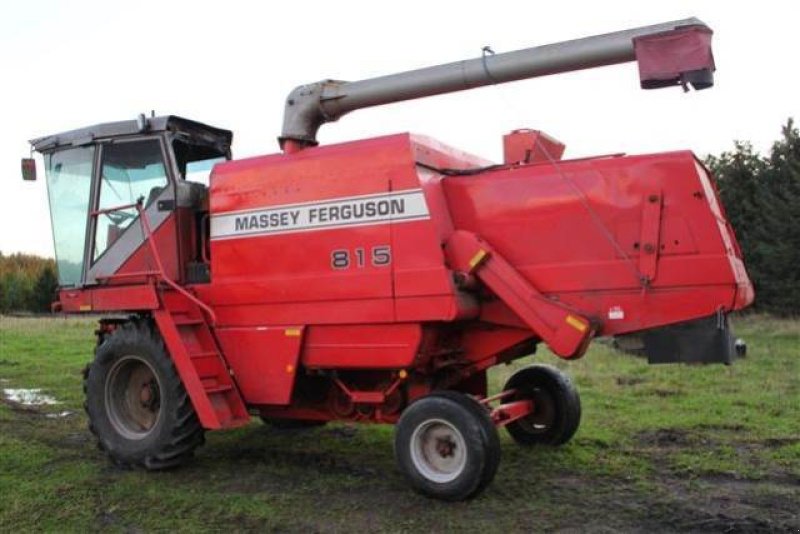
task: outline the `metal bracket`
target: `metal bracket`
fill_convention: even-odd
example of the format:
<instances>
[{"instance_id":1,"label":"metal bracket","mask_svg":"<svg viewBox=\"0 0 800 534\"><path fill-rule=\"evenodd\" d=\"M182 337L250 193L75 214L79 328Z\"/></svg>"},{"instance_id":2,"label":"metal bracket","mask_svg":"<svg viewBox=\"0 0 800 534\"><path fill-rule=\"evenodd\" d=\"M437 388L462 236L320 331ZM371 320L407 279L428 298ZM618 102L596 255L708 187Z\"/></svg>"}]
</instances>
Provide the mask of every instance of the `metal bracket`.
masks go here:
<instances>
[{"instance_id":1,"label":"metal bracket","mask_svg":"<svg viewBox=\"0 0 800 534\"><path fill-rule=\"evenodd\" d=\"M640 238L639 263L639 271L642 277L642 281L645 285L649 285L656 278L658 261L660 250L660 235L663 200L662 191L653 191L645 196L643 206Z\"/></svg>"},{"instance_id":2,"label":"metal bracket","mask_svg":"<svg viewBox=\"0 0 800 534\"><path fill-rule=\"evenodd\" d=\"M584 354L589 342L597 330L599 325L582 314L548 298L539 291L511 264L487 243L471 232L459 230L452 234L445 247L445 251L450 268L463 272L473 274L480 280L500 299L538 336L543 340L556 355L565 359L578 358Z\"/></svg>"},{"instance_id":3,"label":"metal bracket","mask_svg":"<svg viewBox=\"0 0 800 534\"><path fill-rule=\"evenodd\" d=\"M518 391L512 389L503 391L495 395L477 400L489 410L492 422L498 427L502 427L508 424L531 414L535 408L533 400L529 399L514 400L512 399ZM492 408L491 403L497 401L501 401L498 406Z\"/></svg>"}]
</instances>

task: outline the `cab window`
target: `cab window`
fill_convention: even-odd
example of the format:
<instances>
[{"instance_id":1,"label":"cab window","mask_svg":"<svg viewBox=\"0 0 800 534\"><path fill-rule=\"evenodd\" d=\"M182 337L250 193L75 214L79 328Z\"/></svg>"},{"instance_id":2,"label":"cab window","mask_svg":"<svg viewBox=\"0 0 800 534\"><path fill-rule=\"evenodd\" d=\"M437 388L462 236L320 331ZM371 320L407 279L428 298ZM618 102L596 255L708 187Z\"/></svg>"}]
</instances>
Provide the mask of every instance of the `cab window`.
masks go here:
<instances>
[{"instance_id":1,"label":"cab window","mask_svg":"<svg viewBox=\"0 0 800 534\"><path fill-rule=\"evenodd\" d=\"M45 154L45 161L48 193L59 282L60 286L69 286L80 285L82 278L87 222L91 193L92 172L94 157L94 146L86 146Z\"/></svg>"},{"instance_id":2,"label":"cab window","mask_svg":"<svg viewBox=\"0 0 800 534\"><path fill-rule=\"evenodd\" d=\"M216 157L214 158L188 162L186 166L186 170L184 178L188 181L200 183L208 187L210 184L210 175L215 165L227 160L223 157Z\"/></svg>"},{"instance_id":3,"label":"cab window","mask_svg":"<svg viewBox=\"0 0 800 534\"><path fill-rule=\"evenodd\" d=\"M222 151L220 147L196 143L190 143L180 139L175 139L172 145L179 173L185 180L202 184L207 187L209 186L209 178L214 166L229 159L229 152Z\"/></svg>"},{"instance_id":4,"label":"cab window","mask_svg":"<svg viewBox=\"0 0 800 534\"><path fill-rule=\"evenodd\" d=\"M141 198L145 207L152 204L168 184L160 139L114 143L103 146L98 209L105 210L135 203ZM133 223L138 217L135 207L110 211L97 216L93 260L97 260Z\"/></svg>"}]
</instances>

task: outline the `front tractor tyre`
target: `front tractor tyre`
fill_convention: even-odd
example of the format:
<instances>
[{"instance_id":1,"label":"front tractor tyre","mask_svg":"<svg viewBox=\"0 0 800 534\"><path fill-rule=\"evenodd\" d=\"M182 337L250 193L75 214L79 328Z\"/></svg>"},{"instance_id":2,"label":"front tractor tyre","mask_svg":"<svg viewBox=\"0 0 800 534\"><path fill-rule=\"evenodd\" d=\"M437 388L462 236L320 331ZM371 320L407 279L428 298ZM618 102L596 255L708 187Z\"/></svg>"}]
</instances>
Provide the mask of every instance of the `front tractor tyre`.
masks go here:
<instances>
[{"instance_id":1,"label":"front tractor tyre","mask_svg":"<svg viewBox=\"0 0 800 534\"><path fill-rule=\"evenodd\" d=\"M504 391L513 389L517 392L508 400L532 400L534 408L532 413L505 426L514 440L523 445L534 445L538 444L555 446L563 444L570 440L578 429L581 416L581 406L579 394L569 377L554 367L536 364L520 369L513 374L506 383Z\"/></svg>"},{"instance_id":2,"label":"front tractor tyre","mask_svg":"<svg viewBox=\"0 0 800 534\"><path fill-rule=\"evenodd\" d=\"M164 469L176 466L192 456L195 448L204 442L204 431L197 418L190 400L160 337L151 321L137 320L120 325L97 347L94 361L86 371L84 380L85 406L89 421L89 428L98 439L100 448L106 452L115 464L127 467L138 466L153 470Z\"/></svg>"},{"instance_id":3,"label":"front tractor tyre","mask_svg":"<svg viewBox=\"0 0 800 534\"><path fill-rule=\"evenodd\" d=\"M500 457L500 446L496 428L491 419L487 410L471 397L460 393L446 391L431 394L415 401L404 411L396 426L394 450L399 469L415 491L427 496L449 501L459 501L475 497L490 483L496 472Z\"/></svg>"}]
</instances>

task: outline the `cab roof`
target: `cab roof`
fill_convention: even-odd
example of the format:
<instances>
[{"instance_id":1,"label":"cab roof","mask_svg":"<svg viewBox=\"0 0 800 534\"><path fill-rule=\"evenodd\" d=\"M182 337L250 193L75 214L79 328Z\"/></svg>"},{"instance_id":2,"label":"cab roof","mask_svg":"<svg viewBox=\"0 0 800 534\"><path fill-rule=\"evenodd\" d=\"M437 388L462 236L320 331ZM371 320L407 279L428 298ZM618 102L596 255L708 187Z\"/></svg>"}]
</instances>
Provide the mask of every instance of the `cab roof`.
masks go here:
<instances>
[{"instance_id":1,"label":"cab roof","mask_svg":"<svg viewBox=\"0 0 800 534\"><path fill-rule=\"evenodd\" d=\"M140 120L132 120L104 123L29 140L34 150L41 152L48 152L65 147L86 145L98 140L158 132L171 132L191 143L214 146L222 153L229 153L233 135L231 131L218 128L177 116L169 115L145 118L145 129L140 128Z\"/></svg>"}]
</instances>

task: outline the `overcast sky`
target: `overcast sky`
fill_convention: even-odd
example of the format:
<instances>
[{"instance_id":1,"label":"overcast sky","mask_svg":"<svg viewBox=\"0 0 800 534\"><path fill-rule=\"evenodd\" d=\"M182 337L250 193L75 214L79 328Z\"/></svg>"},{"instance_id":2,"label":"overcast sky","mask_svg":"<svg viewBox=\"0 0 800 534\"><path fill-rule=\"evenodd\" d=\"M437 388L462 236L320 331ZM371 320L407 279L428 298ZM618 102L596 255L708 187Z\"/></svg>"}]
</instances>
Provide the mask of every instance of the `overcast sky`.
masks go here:
<instances>
[{"instance_id":1,"label":"overcast sky","mask_svg":"<svg viewBox=\"0 0 800 534\"><path fill-rule=\"evenodd\" d=\"M0 251L53 255L43 168L39 159L39 182L21 182L18 159L28 154L30 138L102 122L133 118L141 111L180 115L234 131L234 158L276 152L285 94L298 84L326 78L354 80L478 56L484 44L499 52L697 15L715 30L716 86L711 90L683 94L678 88L641 92L634 63L520 82L359 111L321 129L320 140L323 144L406 131L426 134L457 147L494 160L501 159L501 135L521 126L544 130L567 144L566 158L618 152L641 153L690 148L702 156L732 148L734 139L751 140L757 149L766 151L789 116L800 117L800 83L793 52L798 49L798 2L662 1L483 1L323 2L115 1L79 2L31 0L0 4L0 73L3 81L0 138Z\"/></svg>"}]
</instances>

